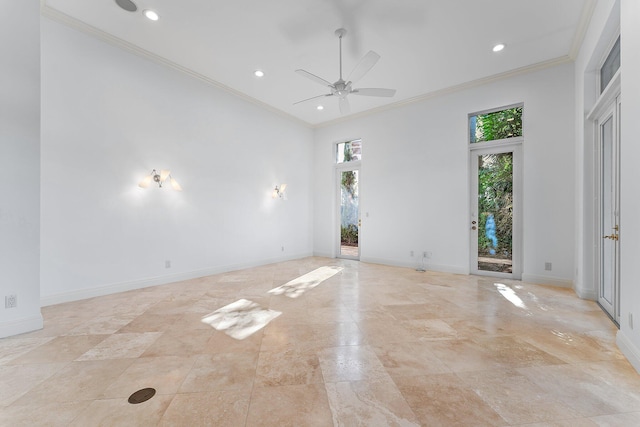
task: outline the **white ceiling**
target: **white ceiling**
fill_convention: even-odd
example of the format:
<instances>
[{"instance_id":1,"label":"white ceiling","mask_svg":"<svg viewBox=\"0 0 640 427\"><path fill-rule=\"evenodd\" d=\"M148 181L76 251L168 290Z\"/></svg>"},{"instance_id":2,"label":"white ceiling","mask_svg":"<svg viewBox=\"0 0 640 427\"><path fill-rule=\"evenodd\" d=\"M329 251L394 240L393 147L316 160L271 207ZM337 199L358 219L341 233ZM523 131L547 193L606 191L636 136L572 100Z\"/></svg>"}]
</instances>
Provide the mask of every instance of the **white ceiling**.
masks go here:
<instances>
[{"instance_id":1,"label":"white ceiling","mask_svg":"<svg viewBox=\"0 0 640 427\"><path fill-rule=\"evenodd\" d=\"M326 88L295 73L296 69L302 68L331 82L338 80L339 69L337 28L345 27L348 32L343 41L343 64L345 79L366 51L375 50L382 58L355 87L380 87L398 89L393 99L349 95L353 115L417 99L442 91L530 67L569 60L575 55L596 0L230 0L132 0L138 7L137 12L126 12L112 0L43 0L43 14L99 36L109 41L196 75L201 78L310 124L317 125L343 118L334 97L293 105L297 101L329 92ZM143 9L154 9L161 18L154 23L143 16ZM501 53L493 53L492 48L498 42L508 45ZM252 74L257 68L265 71L265 77L258 79ZM322 112L315 109L320 102L326 107Z\"/></svg>"}]
</instances>

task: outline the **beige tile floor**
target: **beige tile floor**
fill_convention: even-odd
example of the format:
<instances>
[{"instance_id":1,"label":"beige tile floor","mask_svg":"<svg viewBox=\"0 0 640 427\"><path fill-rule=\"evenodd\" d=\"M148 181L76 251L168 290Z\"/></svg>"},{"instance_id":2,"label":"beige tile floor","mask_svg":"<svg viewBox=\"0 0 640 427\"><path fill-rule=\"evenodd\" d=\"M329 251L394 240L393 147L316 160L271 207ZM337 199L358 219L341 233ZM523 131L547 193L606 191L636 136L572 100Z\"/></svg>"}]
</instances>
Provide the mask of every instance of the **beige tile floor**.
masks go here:
<instances>
[{"instance_id":1,"label":"beige tile floor","mask_svg":"<svg viewBox=\"0 0 640 427\"><path fill-rule=\"evenodd\" d=\"M495 279L427 272L334 259L309 258L43 308L45 327L40 331L0 340L0 425L5 426L379 426L640 426L640 377L615 347L615 328L594 302L581 300L570 290ZM242 298L282 313L261 330L242 341L234 339L202 322L203 316ZM296 298L268 294L269 290L322 266L343 267L340 272ZM148 401L134 406L126 401L131 393L145 387L154 387L158 393Z\"/></svg>"}]
</instances>

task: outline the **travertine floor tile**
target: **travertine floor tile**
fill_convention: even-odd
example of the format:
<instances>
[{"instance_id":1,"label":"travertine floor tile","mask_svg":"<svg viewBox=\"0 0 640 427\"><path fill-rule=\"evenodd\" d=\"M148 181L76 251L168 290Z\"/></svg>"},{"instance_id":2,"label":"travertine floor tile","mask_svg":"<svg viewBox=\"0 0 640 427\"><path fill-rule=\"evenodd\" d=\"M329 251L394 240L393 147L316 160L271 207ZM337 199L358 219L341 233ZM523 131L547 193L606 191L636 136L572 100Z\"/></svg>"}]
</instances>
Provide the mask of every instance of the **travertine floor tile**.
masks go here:
<instances>
[{"instance_id":1,"label":"travertine floor tile","mask_svg":"<svg viewBox=\"0 0 640 427\"><path fill-rule=\"evenodd\" d=\"M459 378L454 374L437 374L436 375L409 377L400 377L393 379L406 400L422 424L426 426L505 426L509 423L504 419L487 403Z\"/></svg>"},{"instance_id":2,"label":"travertine floor tile","mask_svg":"<svg viewBox=\"0 0 640 427\"><path fill-rule=\"evenodd\" d=\"M63 336L57 337L23 355L12 360L9 364L46 363L67 362L72 361L97 345L109 337L109 335L81 335L77 336Z\"/></svg>"},{"instance_id":3,"label":"travertine floor tile","mask_svg":"<svg viewBox=\"0 0 640 427\"><path fill-rule=\"evenodd\" d=\"M180 393L192 392L201 392L216 391L234 389L240 389L250 392L252 386L254 381L258 356L256 354L244 353L218 353L210 355L201 355L197 357L193 367L182 384L179 390Z\"/></svg>"},{"instance_id":4,"label":"travertine floor tile","mask_svg":"<svg viewBox=\"0 0 640 427\"><path fill-rule=\"evenodd\" d=\"M159 425L163 427L176 427L186 425L193 427L207 427L211 426L222 427L229 427L244 426L247 415L250 395L244 391L236 390L224 390L226 391L176 394L165 412Z\"/></svg>"},{"instance_id":5,"label":"travertine floor tile","mask_svg":"<svg viewBox=\"0 0 640 427\"><path fill-rule=\"evenodd\" d=\"M258 362L256 373L256 386L268 386L295 385L317 383L322 383L323 379L317 354L313 351L301 351L297 350L293 347L288 347L279 351L266 351L260 352Z\"/></svg>"},{"instance_id":6,"label":"travertine floor tile","mask_svg":"<svg viewBox=\"0 0 640 427\"><path fill-rule=\"evenodd\" d=\"M158 332L148 332L146 333L131 333L113 334L79 357L75 360L81 361L86 360L102 360L113 359L136 358L140 356L162 333Z\"/></svg>"},{"instance_id":7,"label":"travertine floor tile","mask_svg":"<svg viewBox=\"0 0 640 427\"><path fill-rule=\"evenodd\" d=\"M93 400L99 398L105 389L132 364L133 359L121 359L117 360L91 361L72 362L18 399L14 404L27 406L33 404L40 405L48 403Z\"/></svg>"},{"instance_id":8,"label":"travertine floor tile","mask_svg":"<svg viewBox=\"0 0 640 427\"><path fill-rule=\"evenodd\" d=\"M95 400L90 403L88 407L75 418L69 425L75 427L98 426L102 427L119 426L150 426L148 427L157 426L162 416L171 402L173 396L157 396L145 402L137 404L129 404L126 398L122 399L115 399Z\"/></svg>"},{"instance_id":9,"label":"travertine floor tile","mask_svg":"<svg viewBox=\"0 0 640 427\"><path fill-rule=\"evenodd\" d=\"M251 396L251 401L247 418L246 426L275 427L291 426L328 427L333 426L332 416L330 410L324 385L317 383L316 384L294 385L271 387L255 387Z\"/></svg>"},{"instance_id":10,"label":"travertine floor tile","mask_svg":"<svg viewBox=\"0 0 640 427\"><path fill-rule=\"evenodd\" d=\"M344 347L338 347L328 348L318 351L318 356L324 379L325 382L336 382L384 379L388 378L388 374L373 350L368 346L346 346Z\"/></svg>"},{"instance_id":11,"label":"travertine floor tile","mask_svg":"<svg viewBox=\"0 0 640 427\"><path fill-rule=\"evenodd\" d=\"M415 427L420 425L415 415L394 383L389 379L382 380L326 383L326 388L330 406L333 416L334 426L392 426Z\"/></svg>"},{"instance_id":12,"label":"travertine floor tile","mask_svg":"<svg viewBox=\"0 0 640 427\"><path fill-rule=\"evenodd\" d=\"M45 329L0 340L0 426L44 425L283 426L403 426L491 426L522 425L554 427L640 426L640 376L616 347L616 328L594 302L578 299L572 290L485 277L457 275L333 259L311 257L42 308ZM201 321L207 315L242 298L282 314L246 339L235 339ZM341 271L294 298L267 292L326 265ZM147 402L134 406L126 401L133 392L150 386L158 392Z\"/></svg>"},{"instance_id":13,"label":"travertine floor tile","mask_svg":"<svg viewBox=\"0 0 640 427\"><path fill-rule=\"evenodd\" d=\"M192 368L196 360L197 356L186 357L170 356L161 356L159 357L149 357L136 359L103 393L101 397L106 399L113 398L127 398L133 393L138 390L146 388L154 388L158 395L168 395L177 393L179 388Z\"/></svg>"}]
</instances>

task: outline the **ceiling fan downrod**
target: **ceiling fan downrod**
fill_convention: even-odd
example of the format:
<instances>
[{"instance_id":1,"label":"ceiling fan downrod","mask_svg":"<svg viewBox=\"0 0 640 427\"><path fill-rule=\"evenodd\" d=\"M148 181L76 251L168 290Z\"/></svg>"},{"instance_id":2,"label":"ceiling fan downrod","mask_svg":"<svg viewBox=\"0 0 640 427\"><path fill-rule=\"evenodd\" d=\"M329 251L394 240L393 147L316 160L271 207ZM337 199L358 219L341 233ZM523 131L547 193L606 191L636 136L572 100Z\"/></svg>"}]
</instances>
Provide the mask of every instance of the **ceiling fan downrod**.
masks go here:
<instances>
[{"instance_id":1,"label":"ceiling fan downrod","mask_svg":"<svg viewBox=\"0 0 640 427\"><path fill-rule=\"evenodd\" d=\"M339 68L340 66L339 75L340 81L343 81L342 74L342 39L345 34L346 36L347 30L343 28L340 28L335 31L335 35L338 36L339 40Z\"/></svg>"}]
</instances>

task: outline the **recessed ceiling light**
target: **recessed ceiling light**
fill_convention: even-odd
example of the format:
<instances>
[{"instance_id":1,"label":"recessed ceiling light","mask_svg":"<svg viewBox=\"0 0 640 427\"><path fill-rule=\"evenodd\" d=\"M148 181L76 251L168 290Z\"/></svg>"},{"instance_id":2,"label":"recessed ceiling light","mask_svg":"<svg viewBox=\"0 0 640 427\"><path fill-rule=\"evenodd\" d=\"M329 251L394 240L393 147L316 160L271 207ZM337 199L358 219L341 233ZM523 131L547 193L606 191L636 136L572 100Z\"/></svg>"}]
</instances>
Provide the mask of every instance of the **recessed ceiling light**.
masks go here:
<instances>
[{"instance_id":1,"label":"recessed ceiling light","mask_svg":"<svg viewBox=\"0 0 640 427\"><path fill-rule=\"evenodd\" d=\"M155 11L148 9L147 9L143 11L143 14L149 19L153 21L157 21L159 19L159 15Z\"/></svg>"},{"instance_id":2,"label":"recessed ceiling light","mask_svg":"<svg viewBox=\"0 0 640 427\"><path fill-rule=\"evenodd\" d=\"M263 77L265 75L263 71L261 70L255 70L254 73L255 76L258 77Z\"/></svg>"},{"instance_id":3,"label":"recessed ceiling light","mask_svg":"<svg viewBox=\"0 0 640 427\"><path fill-rule=\"evenodd\" d=\"M501 51L505 48L505 44L499 43L501 44L497 44L492 48L493 52L497 52Z\"/></svg>"},{"instance_id":4,"label":"recessed ceiling light","mask_svg":"<svg viewBox=\"0 0 640 427\"><path fill-rule=\"evenodd\" d=\"M320 111L324 109L325 108L321 105L319 105L315 108Z\"/></svg>"}]
</instances>

